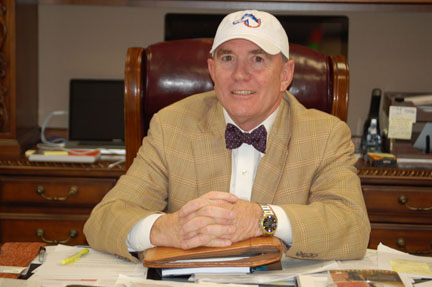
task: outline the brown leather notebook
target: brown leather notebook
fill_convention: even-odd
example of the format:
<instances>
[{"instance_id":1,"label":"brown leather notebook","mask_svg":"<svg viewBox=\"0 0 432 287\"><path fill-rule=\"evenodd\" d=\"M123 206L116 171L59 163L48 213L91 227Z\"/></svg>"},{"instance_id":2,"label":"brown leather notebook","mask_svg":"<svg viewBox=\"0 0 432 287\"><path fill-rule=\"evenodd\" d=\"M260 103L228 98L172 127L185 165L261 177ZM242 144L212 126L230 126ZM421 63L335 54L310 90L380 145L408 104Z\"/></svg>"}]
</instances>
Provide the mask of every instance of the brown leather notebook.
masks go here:
<instances>
[{"instance_id":1,"label":"brown leather notebook","mask_svg":"<svg viewBox=\"0 0 432 287\"><path fill-rule=\"evenodd\" d=\"M6 242L1 246L0 253L0 266L10 266L25 267L29 265L32 261L39 253L41 247L46 246L46 244L41 242ZM21 274L0 273L0 277L7 278L18 278Z\"/></svg>"},{"instance_id":2,"label":"brown leather notebook","mask_svg":"<svg viewBox=\"0 0 432 287\"><path fill-rule=\"evenodd\" d=\"M254 267L271 264L280 260L283 252L283 248L280 240L275 237L258 237L235 243L228 247L200 247L188 250L169 247L159 247L151 248L139 253L139 259L143 262L144 266L152 268L178 268L201 267ZM230 257L241 257L234 260L226 260ZM198 261L189 261L192 259L202 259ZM215 257L220 260L214 261Z\"/></svg>"}]
</instances>

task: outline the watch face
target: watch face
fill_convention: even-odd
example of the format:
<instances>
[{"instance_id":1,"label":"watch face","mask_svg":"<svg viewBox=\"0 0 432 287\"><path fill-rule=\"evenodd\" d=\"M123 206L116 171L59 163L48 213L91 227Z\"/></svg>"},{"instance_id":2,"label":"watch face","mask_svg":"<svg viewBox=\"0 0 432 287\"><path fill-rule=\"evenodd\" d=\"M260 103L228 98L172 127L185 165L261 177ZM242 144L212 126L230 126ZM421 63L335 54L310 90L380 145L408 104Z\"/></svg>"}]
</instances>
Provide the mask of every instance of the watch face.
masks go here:
<instances>
[{"instance_id":1,"label":"watch face","mask_svg":"<svg viewBox=\"0 0 432 287\"><path fill-rule=\"evenodd\" d=\"M268 233L274 233L277 227L277 219L275 216L271 215L267 215L263 220L263 224L262 225L264 230Z\"/></svg>"}]
</instances>

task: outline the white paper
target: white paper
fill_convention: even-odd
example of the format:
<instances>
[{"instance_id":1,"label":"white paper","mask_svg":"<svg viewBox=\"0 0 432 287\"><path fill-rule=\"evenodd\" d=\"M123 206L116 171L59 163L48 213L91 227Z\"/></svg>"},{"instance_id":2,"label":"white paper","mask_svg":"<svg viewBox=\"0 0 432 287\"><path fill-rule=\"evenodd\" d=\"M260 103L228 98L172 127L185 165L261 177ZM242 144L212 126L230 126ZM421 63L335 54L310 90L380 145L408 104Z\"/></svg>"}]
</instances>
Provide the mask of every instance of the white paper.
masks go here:
<instances>
[{"instance_id":1,"label":"white paper","mask_svg":"<svg viewBox=\"0 0 432 287\"><path fill-rule=\"evenodd\" d=\"M430 135L429 136L431 141L432 139L432 122L427 122L429 123L426 123L416 141L414 145L414 147L423 151L424 152L426 152L426 136Z\"/></svg>"},{"instance_id":2,"label":"white paper","mask_svg":"<svg viewBox=\"0 0 432 287\"><path fill-rule=\"evenodd\" d=\"M377 250L368 249L365 255L362 259L354 260L349 260L337 261L338 267L338 269L374 269L378 268L378 255Z\"/></svg>"},{"instance_id":3,"label":"white paper","mask_svg":"<svg viewBox=\"0 0 432 287\"><path fill-rule=\"evenodd\" d=\"M0 266L0 273L20 274L28 267L11 266Z\"/></svg>"},{"instance_id":4,"label":"white paper","mask_svg":"<svg viewBox=\"0 0 432 287\"><path fill-rule=\"evenodd\" d=\"M285 284L291 286L295 285L296 276L299 274L315 273L337 268L338 266L335 260L326 261L318 260L305 260L283 257L281 261L283 270L267 271L255 271L254 273L241 275L226 275L218 274L214 275L210 274L196 274L189 280L193 280L196 282L209 282L226 283L249 284Z\"/></svg>"},{"instance_id":5,"label":"white paper","mask_svg":"<svg viewBox=\"0 0 432 287\"><path fill-rule=\"evenodd\" d=\"M298 285L300 287L327 287L328 285L328 276L327 271L326 273L310 274L302 274L298 275L297 279Z\"/></svg>"},{"instance_id":6,"label":"white paper","mask_svg":"<svg viewBox=\"0 0 432 287\"><path fill-rule=\"evenodd\" d=\"M412 127L416 120L416 111L417 111L415 107L391 106L389 108L389 120L388 137L396 139L403 139L407 140L411 139L412 133Z\"/></svg>"},{"instance_id":7,"label":"white paper","mask_svg":"<svg viewBox=\"0 0 432 287\"><path fill-rule=\"evenodd\" d=\"M0 287L45 287L39 282L29 282L26 280L21 280L5 278L0 278Z\"/></svg>"},{"instance_id":8,"label":"white paper","mask_svg":"<svg viewBox=\"0 0 432 287\"><path fill-rule=\"evenodd\" d=\"M34 281L44 282L44 286L65 286L57 284L60 282L70 284L83 284L93 286L113 286L119 275L120 274L139 276L145 278L148 270L140 263L133 263L121 258L114 256L110 254L91 249L89 253L83 256L77 261L71 264L61 265L62 260L82 250L84 248L61 245L56 246L48 246L47 251L46 259L44 263L34 271L34 274L27 280Z\"/></svg>"},{"instance_id":9,"label":"white paper","mask_svg":"<svg viewBox=\"0 0 432 287\"><path fill-rule=\"evenodd\" d=\"M207 282L199 283L186 282L172 281L165 280L163 281L151 280L122 275L120 275L114 286L117 287L151 287L155 286L172 287L176 286L177 287L208 287L212 286L231 287L258 287L258 285L230 284L206 283Z\"/></svg>"},{"instance_id":10,"label":"white paper","mask_svg":"<svg viewBox=\"0 0 432 287\"><path fill-rule=\"evenodd\" d=\"M380 243L377 248L378 252L378 268L388 270L393 270L391 263L392 260L405 260L411 262L428 264L432 269L432 258L430 257L417 256L408 254L388 247ZM398 272L401 274L408 276L412 278L432 278L432 274L422 274L406 273Z\"/></svg>"}]
</instances>

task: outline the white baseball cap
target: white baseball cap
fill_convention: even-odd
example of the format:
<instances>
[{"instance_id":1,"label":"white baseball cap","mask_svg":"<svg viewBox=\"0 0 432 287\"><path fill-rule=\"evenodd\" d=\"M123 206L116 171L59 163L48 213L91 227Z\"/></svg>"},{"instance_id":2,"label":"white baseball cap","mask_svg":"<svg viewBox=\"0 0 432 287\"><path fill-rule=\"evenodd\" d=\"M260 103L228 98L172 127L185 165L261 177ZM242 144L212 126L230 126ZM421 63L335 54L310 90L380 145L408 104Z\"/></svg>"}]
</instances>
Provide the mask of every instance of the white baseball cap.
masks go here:
<instances>
[{"instance_id":1,"label":"white baseball cap","mask_svg":"<svg viewBox=\"0 0 432 287\"><path fill-rule=\"evenodd\" d=\"M287 58L289 58L289 46L288 37L283 27L276 17L264 11L250 10L245 10L231 13L224 17L218 27L210 53L213 54L217 47L228 40L237 39L245 39L254 43L264 50L268 54L274 55L281 53Z\"/></svg>"}]
</instances>

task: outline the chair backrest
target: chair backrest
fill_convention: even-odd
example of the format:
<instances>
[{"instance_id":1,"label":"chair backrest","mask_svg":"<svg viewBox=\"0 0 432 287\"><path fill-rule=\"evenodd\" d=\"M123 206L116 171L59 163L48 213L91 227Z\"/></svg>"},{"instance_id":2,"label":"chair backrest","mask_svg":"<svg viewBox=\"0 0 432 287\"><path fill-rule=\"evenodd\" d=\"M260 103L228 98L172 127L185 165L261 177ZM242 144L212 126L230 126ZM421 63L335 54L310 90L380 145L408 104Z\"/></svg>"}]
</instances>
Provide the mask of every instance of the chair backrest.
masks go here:
<instances>
[{"instance_id":1,"label":"chair backrest","mask_svg":"<svg viewBox=\"0 0 432 287\"><path fill-rule=\"evenodd\" d=\"M125 122L126 166L129 167L139 148L149 126L149 122L154 113L166 106L190 95L213 89L213 84L207 69L207 60L212 43L212 39L188 39L184 40L168 41L151 45L146 48L128 48L125 69L125 96L124 100ZM295 61L295 67L294 78L289 90L302 104L309 108L315 108L333 114L346 122L349 93L349 73L346 61L343 56L327 56L313 49L301 45L290 44L290 58Z\"/></svg>"}]
</instances>

